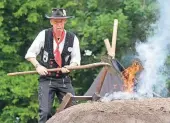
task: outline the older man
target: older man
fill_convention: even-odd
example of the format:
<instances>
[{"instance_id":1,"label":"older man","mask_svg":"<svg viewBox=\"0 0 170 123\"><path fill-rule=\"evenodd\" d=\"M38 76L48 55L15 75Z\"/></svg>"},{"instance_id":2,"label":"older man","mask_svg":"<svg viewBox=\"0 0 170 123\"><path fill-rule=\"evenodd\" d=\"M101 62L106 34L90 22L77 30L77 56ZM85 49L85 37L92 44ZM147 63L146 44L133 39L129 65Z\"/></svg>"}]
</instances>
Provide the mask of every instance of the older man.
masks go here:
<instances>
[{"instance_id":1,"label":"older man","mask_svg":"<svg viewBox=\"0 0 170 123\"><path fill-rule=\"evenodd\" d=\"M68 75L69 71L66 66L75 66L80 65L81 56L80 55L79 41L75 34L72 33L65 30L64 27L67 18L72 18L72 16L68 16L66 15L66 11L63 9L53 8L50 16L46 15L46 16L50 21L52 28L46 29L41 31L35 39L32 44L28 50L26 55L25 58L29 61L35 66L36 70L40 75L39 80L39 117L40 115L39 123L45 123L52 115L51 111L54 98L55 94L56 94L58 98L60 103L61 103L63 96L68 92L72 93L74 96L74 90L72 86L70 77ZM49 72L46 70L51 68L61 68L61 72ZM39 53L40 55L40 59L39 62L36 58Z\"/></svg>"}]
</instances>

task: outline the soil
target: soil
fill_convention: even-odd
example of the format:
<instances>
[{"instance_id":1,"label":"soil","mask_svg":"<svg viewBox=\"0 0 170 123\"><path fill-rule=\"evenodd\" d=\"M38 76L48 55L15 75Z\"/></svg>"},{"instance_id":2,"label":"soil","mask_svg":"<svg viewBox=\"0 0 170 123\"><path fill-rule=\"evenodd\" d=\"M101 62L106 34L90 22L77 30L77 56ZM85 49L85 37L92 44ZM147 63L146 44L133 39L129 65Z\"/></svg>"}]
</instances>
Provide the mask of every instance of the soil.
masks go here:
<instances>
[{"instance_id":1,"label":"soil","mask_svg":"<svg viewBox=\"0 0 170 123\"><path fill-rule=\"evenodd\" d=\"M152 99L148 99L128 100L116 100L108 102L91 102L83 103L76 105L75 105L64 110L59 113L57 113L51 118L46 122L49 123L170 123L170 98L150 98Z\"/></svg>"}]
</instances>

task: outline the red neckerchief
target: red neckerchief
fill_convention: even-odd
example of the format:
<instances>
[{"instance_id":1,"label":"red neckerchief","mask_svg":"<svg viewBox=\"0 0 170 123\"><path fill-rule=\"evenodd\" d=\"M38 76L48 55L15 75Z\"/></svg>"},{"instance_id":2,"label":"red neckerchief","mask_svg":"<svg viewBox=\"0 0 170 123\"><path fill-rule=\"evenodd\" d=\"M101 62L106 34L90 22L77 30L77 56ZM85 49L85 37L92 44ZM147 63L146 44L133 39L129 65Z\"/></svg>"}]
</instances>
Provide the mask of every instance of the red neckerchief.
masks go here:
<instances>
[{"instance_id":1,"label":"red neckerchief","mask_svg":"<svg viewBox=\"0 0 170 123\"><path fill-rule=\"evenodd\" d=\"M53 36L56 42L57 46L55 51L54 52L54 56L56 63L60 66L58 67L62 67L62 61L61 54L59 50L59 44L63 41L65 34L65 32L64 29L61 35L61 39L60 37L59 39L53 31Z\"/></svg>"}]
</instances>

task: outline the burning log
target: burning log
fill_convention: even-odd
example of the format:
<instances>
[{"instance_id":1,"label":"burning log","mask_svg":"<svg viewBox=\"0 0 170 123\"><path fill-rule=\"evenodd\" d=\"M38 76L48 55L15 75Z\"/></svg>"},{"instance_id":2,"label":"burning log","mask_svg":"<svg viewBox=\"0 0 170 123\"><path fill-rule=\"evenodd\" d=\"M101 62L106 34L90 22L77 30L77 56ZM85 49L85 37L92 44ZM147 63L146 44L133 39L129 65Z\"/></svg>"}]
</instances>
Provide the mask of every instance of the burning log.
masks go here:
<instances>
[{"instance_id":1,"label":"burning log","mask_svg":"<svg viewBox=\"0 0 170 123\"><path fill-rule=\"evenodd\" d=\"M122 73L122 78L124 82L124 86L123 84L124 88L125 93L126 92L130 92L130 93L134 91L135 81L135 77L137 73L143 69L143 67L139 60L134 60L136 61L133 61L132 65L125 69Z\"/></svg>"}]
</instances>

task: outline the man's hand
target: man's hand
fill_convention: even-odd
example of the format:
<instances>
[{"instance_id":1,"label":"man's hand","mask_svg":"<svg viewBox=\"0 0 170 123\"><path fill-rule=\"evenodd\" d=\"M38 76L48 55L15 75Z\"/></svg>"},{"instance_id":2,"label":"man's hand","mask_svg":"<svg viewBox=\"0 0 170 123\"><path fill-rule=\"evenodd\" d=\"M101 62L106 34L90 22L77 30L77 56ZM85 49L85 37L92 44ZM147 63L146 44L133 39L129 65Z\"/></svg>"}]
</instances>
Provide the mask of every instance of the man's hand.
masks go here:
<instances>
[{"instance_id":1,"label":"man's hand","mask_svg":"<svg viewBox=\"0 0 170 123\"><path fill-rule=\"evenodd\" d=\"M48 73L47 68L46 68L43 66L39 64L39 65L36 66L36 71L41 75L47 75Z\"/></svg>"},{"instance_id":2,"label":"man's hand","mask_svg":"<svg viewBox=\"0 0 170 123\"><path fill-rule=\"evenodd\" d=\"M63 73L67 73L70 72L67 68L67 66L65 66L61 68L61 72Z\"/></svg>"},{"instance_id":3,"label":"man's hand","mask_svg":"<svg viewBox=\"0 0 170 123\"><path fill-rule=\"evenodd\" d=\"M61 72L63 73L67 73L71 71L68 69L69 67L78 66L78 64L74 62L73 62L69 65L65 65L65 66L61 68Z\"/></svg>"},{"instance_id":4,"label":"man's hand","mask_svg":"<svg viewBox=\"0 0 170 123\"><path fill-rule=\"evenodd\" d=\"M63 73L67 73L71 71L67 69L70 67L77 66L78 66L78 64L74 62L73 61L70 65L65 65L64 68L63 66L61 70L62 72Z\"/></svg>"}]
</instances>

